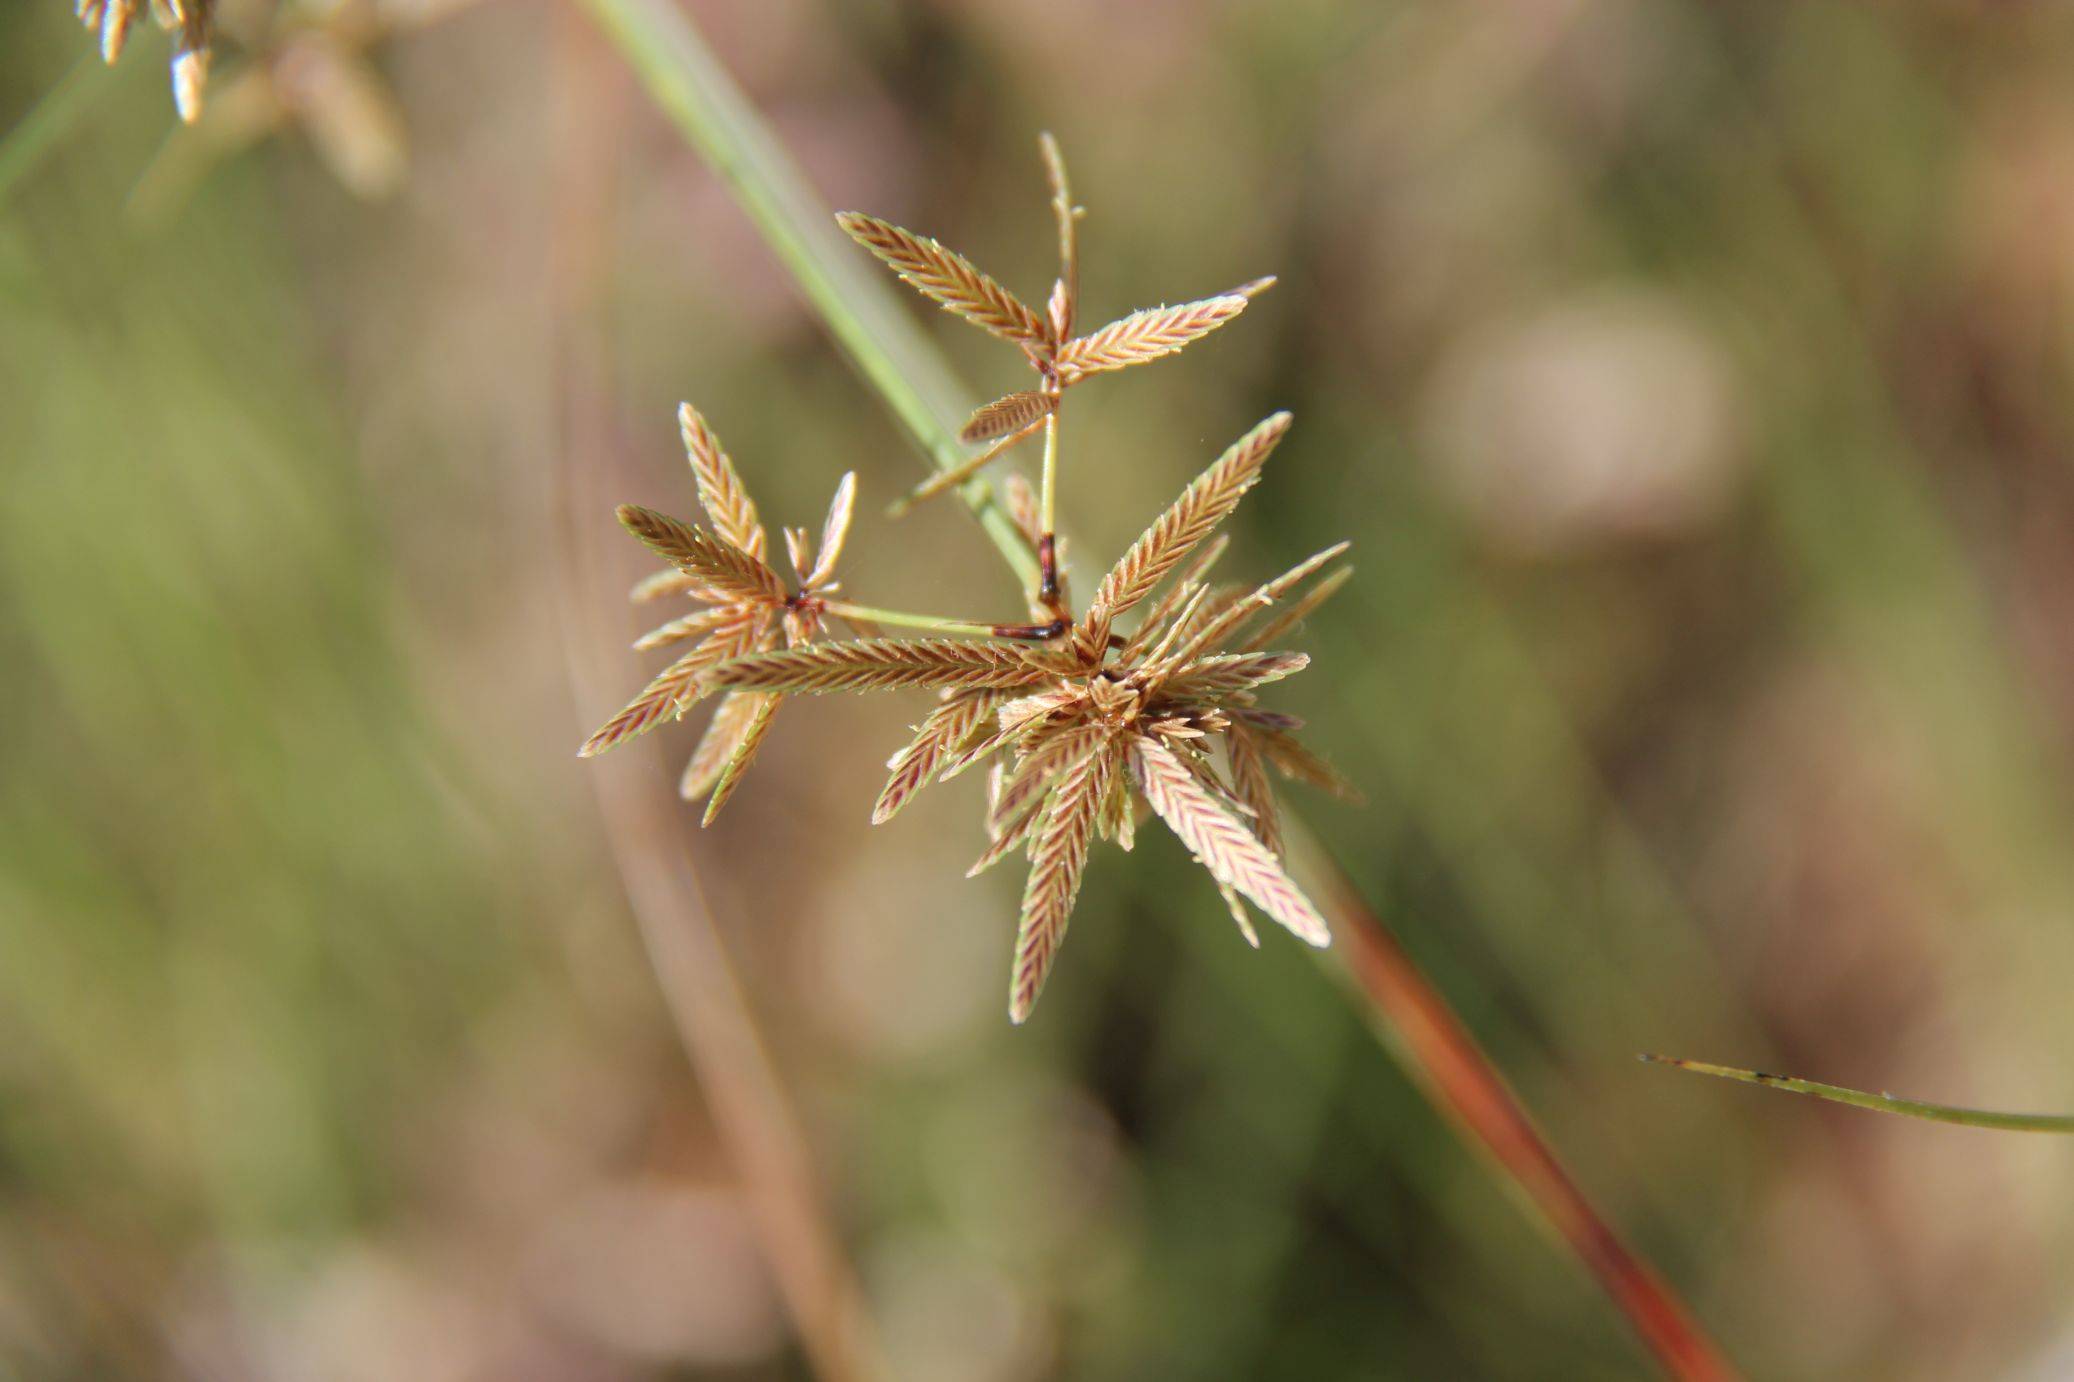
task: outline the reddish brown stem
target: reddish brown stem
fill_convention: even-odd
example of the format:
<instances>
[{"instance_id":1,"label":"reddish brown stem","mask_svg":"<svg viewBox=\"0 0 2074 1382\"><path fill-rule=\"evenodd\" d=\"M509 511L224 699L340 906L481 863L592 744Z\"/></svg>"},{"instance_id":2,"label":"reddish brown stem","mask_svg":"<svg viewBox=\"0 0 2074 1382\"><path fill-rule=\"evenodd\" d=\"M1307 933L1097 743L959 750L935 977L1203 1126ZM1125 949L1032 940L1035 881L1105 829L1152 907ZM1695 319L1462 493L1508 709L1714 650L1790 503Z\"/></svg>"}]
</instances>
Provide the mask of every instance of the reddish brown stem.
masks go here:
<instances>
[{"instance_id":1,"label":"reddish brown stem","mask_svg":"<svg viewBox=\"0 0 2074 1382\"><path fill-rule=\"evenodd\" d=\"M1043 624L1001 624L992 626L991 633L998 638L1027 641L1047 641L1061 637L1067 630L1070 624L1062 618Z\"/></svg>"},{"instance_id":2,"label":"reddish brown stem","mask_svg":"<svg viewBox=\"0 0 2074 1382\"><path fill-rule=\"evenodd\" d=\"M1037 546L1040 574L1038 600L1046 609L1064 617L1062 606L1056 548L1056 534L1047 532L1040 536Z\"/></svg>"},{"instance_id":3,"label":"reddish brown stem","mask_svg":"<svg viewBox=\"0 0 2074 1382\"><path fill-rule=\"evenodd\" d=\"M1299 844L1308 888L1334 923L1336 948L1348 977L1365 1001L1371 1022L1402 1062L1464 1134L1483 1148L1583 1263L1669 1376L1694 1382L1729 1382L1739 1376L1676 1294L1599 1213L1553 1151L1529 1113L1443 997L1426 979L1412 958L1368 908L1344 873L1313 843Z\"/></svg>"}]
</instances>

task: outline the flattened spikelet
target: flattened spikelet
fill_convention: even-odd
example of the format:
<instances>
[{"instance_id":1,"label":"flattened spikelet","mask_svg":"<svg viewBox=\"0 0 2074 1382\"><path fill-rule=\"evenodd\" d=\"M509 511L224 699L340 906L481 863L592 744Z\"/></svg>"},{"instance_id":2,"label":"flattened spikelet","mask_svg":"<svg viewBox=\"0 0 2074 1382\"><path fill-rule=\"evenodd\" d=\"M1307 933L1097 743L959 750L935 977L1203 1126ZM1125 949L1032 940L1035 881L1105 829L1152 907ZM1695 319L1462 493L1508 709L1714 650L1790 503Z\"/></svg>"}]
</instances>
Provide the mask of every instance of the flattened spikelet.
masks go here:
<instances>
[{"instance_id":1,"label":"flattened spikelet","mask_svg":"<svg viewBox=\"0 0 2074 1382\"><path fill-rule=\"evenodd\" d=\"M1031 803L1041 799L1050 788L1061 769L1079 760L1108 735L1105 727L1095 724L1083 724L1051 731L1028 749L1012 771L1003 779L998 797L989 808L986 822L990 831L1003 830L1008 823L1024 814Z\"/></svg>"},{"instance_id":2,"label":"flattened spikelet","mask_svg":"<svg viewBox=\"0 0 2074 1382\"><path fill-rule=\"evenodd\" d=\"M733 606L721 606L696 611L661 625L645 634L632 645L635 650L644 651L697 637L722 624L741 616L740 608Z\"/></svg>"},{"instance_id":3,"label":"flattened spikelet","mask_svg":"<svg viewBox=\"0 0 2074 1382\"><path fill-rule=\"evenodd\" d=\"M717 534L729 544L758 558L765 557L767 540L755 506L734 465L701 414L688 402L679 405L680 430L701 501Z\"/></svg>"},{"instance_id":4,"label":"flattened spikelet","mask_svg":"<svg viewBox=\"0 0 2074 1382\"><path fill-rule=\"evenodd\" d=\"M1009 434L1039 420L1056 408L1056 397L1034 390L1028 390L1009 394L977 409L960 430L960 439L969 443L983 442Z\"/></svg>"},{"instance_id":5,"label":"flattened spikelet","mask_svg":"<svg viewBox=\"0 0 2074 1382\"><path fill-rule=\"evenodd\" d=\"M1165 695L1176 700L1207 700L1245 691L1294 674L1308 665L1309 655L1297 652L1228 654L1198 659L1165 683Z\"/></svg>"},{"instance_id":6,"label":"flattened spikelet","mask_svg":"<svg viewBox=\"0 0 2074 1382\"><path fill-rule=\"evenodd\" d=\"M691 525L638 505L621 505L617 512L621 523L642 542L688 575L720 592L743 600L783 602L787 592L777 575L758 558Z\"/></svg>"},{"instance_id":7,"label":"flattened spikelet","mask_svg":"<svg viewBox=\"0 0 2074 1382\"><path fill-rule=\"evenodd\" d=\"M1246 295L1230 294L1199 301L1138 311L1063 345L1056 360L1062 381L1069 384L1095 373L1152 361L1177 351L1236 317L1249 304Z\"/></svg>"},{"instance_id":8,"label":"flattened spikelet","mask_svg":"<svg viewBox=\"0 0 2074 1382\"><path fill-rule=\"evenodd\" d=\"M1229 547L1229 535L1217 534L1197 551L1182 568L1176 581L1155 601L1142 618L1137 629L1126 642L1119 660L1126 664L1138 662L1144 650L1168 630L1169 624L1200 589L1202 578Z\"/></svg>"},{"instance_id":9,"label":"flattened spikelet","mask_svg":"<svg viewBox=\"0 0 2074 1382\"><path fill-rule=\"evenodd\" d=\"M711 790L756 713L761 697L755 693L729 692L722 699L692 755L680 780L679 793L684 800L693 800Z\"/></svg>"},{"instance_id":10,"label":"flattened spikelet","mask_svg":"<svg viewBox=\"0 0 2074 1382\"><path fill-rule=\"evenodd\" d=\"M1353 574L1353 567L1344 567L1331 573L1244 641L1237 650L1249 651L1268 647L1298 626L1344 586Z\"/></svg>"},{"instance_id":11,"label":"flattened spikelet","mask_svg":"<svg viewBox=\"0 0 2074 1382\"><path fill-rule=\"evenodd\" d=\"M1032 848L1032 860L1024 894L1011 983L1010 1018L1018 1025L1030 1015L1062 943L1077 894L1095 824L1117 762L1110 744L1099 741L1062 775L1047 807Z\"/></svg>"},{"instance_id":12,"label":"flattened spikelet","mask_svg":"<svg viewBox=\"0 0 2074 1382\"><path fill-rule=\"evenodd\" d=\"M702 826L710 826L730 797L754 758L768 732L776 711L785 698L782 694L759 694L747 698L754 702L747 724L743 728L722 768L701 822Z\"/></svg>"},{"instance_id":13,"label":"flattened spikelet","mask_svg":"<svg viewBox=\"0 0 2074 1382\"><path fill-rule=\"evenodd\" d=\"M1317 947L1330 944L1329 930L1311 902L1287 875L1274 855L1209 793L1171 751L1151 738L1137 735L1130 743L1131 766L1141 792L1153 809L1183 841L1219 882L1228 884L1301 939Z\"/></svg>"},{"instance_id":14,"label":"flattened spikelet","mask_svg":"<svg viewBox=\"0 0 2074 1382\"><path fill-rule=\"evenodd\" d=\"M817 694L902 688L1012 688L1037 685L1055 674L1018 647L943 639L865 639L742 656L715 668L705 678L710 686Z\"/></svg>"},{"instance_id":15,"label":"flattened spikelet","mask_svg":"<svg viewBox=\"0 0 2074 1382\"><path fill-rule=\"evenodd\" d=\"M956 252L931 239L862 213L844 212L835 217L842 229L893 269L905 281L949 311L1038 356L1047 356L1053 346L1045 323L1015 295Z\"/></svg>"},{"instance_id":16,"label":"flattened spikelet","mask_svg":"<svg viewBox=\"0 0 2074 1382\"><path fill-rule=\"evenodd\" d=\"M671 595L684 594L703 599L708 594L695 577L674 568L651 574L636 583L629 593L629 599L639 604Z\"/></svg>"},{"instance_id":17,"label":"flattened spikelet","mask_svg":"<svg viewBox=\"0 0 2074 1382\"><path fill-rule=\"evenodd\" d=\"M591 736L578 752L580 757L592 757L650 729L663 720L679 715L703 694L699 679L710 667L753 646L757 622L752 615L738 625L718 633L669 666L653 680L626 707Z\"/></svg>"},{"instance_id":18,"label":"flattened spikelet","mask_svg":"<svg viewBox=\"0 0 2074 1382\"><path fill-rule=\"evenodd\" d=\"M1345 551L1349 544L1344 541L1309 557L1282 575L1264 583L1247 596L1227 602L1195 629L1185 633L1171 657L1178 661L1189 658L1206 649L1216 647L1235 630L1262 609L1269 607L1284 594L1322 565Z\"/></svg>"},{"instance_id":19,"label":"flattened spikelet","mask_svg":"<svg viewBox=\"0 0 2074 1382\"><path fill-rule=\"evenodd\" d=\"M1278 857L1286 853L1280 825L1279 809L1274 797L1260 743L1251 728L1235 723L1226 731L1225 740L1233 792L1239 802L1252 813L1253 831L1262 844Z\"/></svg>"},{"instance_id":20,"label":"flattened spikelet","mask_svg":"<svg viewBox=\"0 0 2074 1382\"><path fill-rule=\"evenodd\" d=\"M805 573L804 580L809 587L823 587L830 579L844 549L854 513L856 481L854 472L846 472L839 482L824 521L819 553L810 571Z\"/></svg>"},{"instance_id":21,"label":"flattened spikelet","mask_svg":"<svg viewBox=\"0 0 2074 1382\"><path fill-rule=\"evenodd\" d=\"M945 761L950 752L962 746L979 728L989 723L1005 693L989 690L955 692L924 719L913 741L889 763L890 776L875 805L871 821L877 825L891 819Z\"/></svg>"},{"instance_id":22,"label":"flattened spikelet","mask_svg":"<svg viewBox=\"0 0 2074 1382\"><path fill-rule=\"evenodd\" d=\"M1293 420L1287 412L1277 412L1254 427L1193 481L1111 569L1096 594L1093 603L1114 618L1137 604L1231 512L1258 478L1263 464Z\"/></svg>"},{"instance_id":23,"label":"flattened spikelet","mask_svg":"<svg viewBox=\"0 0 2074 1382\"><path fill-rule=\"evenodd\" d=\"M966 871L966 878L976 877L1028 842L1042 816L1045 801L1041 798L1027 804L1022 814L1004 828Z\"/></svg>"}]
</instances>

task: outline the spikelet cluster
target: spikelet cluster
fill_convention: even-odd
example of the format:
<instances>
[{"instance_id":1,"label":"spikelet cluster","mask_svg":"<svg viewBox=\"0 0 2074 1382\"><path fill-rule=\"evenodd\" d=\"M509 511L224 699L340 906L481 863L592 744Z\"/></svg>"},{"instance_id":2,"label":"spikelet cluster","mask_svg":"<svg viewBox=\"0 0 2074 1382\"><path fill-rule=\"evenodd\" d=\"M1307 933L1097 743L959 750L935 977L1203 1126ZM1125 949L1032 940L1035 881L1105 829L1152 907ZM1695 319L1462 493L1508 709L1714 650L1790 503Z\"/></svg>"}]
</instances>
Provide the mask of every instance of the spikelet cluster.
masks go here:
<instances>
[{"instance_id":1,"label":"spikelet cluster","mask_svg":"<svg viewBox=\"0 0 2074 1382\"><path fill-rule=\"evenodd\" d=\"M1354 789L1294 737L1302 722L1259 704L1261 690L1304 669L1309 657L1283 646L1289 633L1349 578L1337 543L1260 586L1219 582L1213 571L1228 543L1217 531L1256 483L1292 421L1286 412L1269 416L1224 451L1126 548L1077 616L1054 565L1059 543L1026 484L1011 476L1007 504L1047 576L1030 604L1057 617L1045 625L992 626L849 608L893 622L995 636L887 638L851 619L855 637L817 641L822 616L840 612L825 596L853 491L846 476L817 563L794 553L801 580L788 591L763 559L763 532L730 461L687 405L684 432L709 529L627 507L621 521L674 567L636 593L686 592L703 607L649 635L640 646L699 640L583 748L587 755L615 745L710 695L723 697L686 779L687 796L708 782L718 740L738 746L784 695L893 690L930 690L937 701L893 759L871 818L886 823L928 783L986 769L985 844L972 875L1020 853L1027 865L1011 975L1009 1014L1019 1024L1030 1015L1055 964L1096 841L1132 849L1141 826L1156 816L1208 872L1246 941L1257 946L1255 911L1312 945L1329 944L1327 922L1287 871L1274 777L1301 780L1347 798ZM1076 220L1061 158L1048 136L1044 142L1060 236L1061 274L1042 315L952 249L872 217L846 212L841 225L922 294L1023 351L1039 373L1039 387L1001 397L972 414L966 439L992 442L981 462L1039 428L1055 429L1064 389L1083 377L1166 356L1237 316L1267 280L1203 301L1133 313L1086 335L1075 335Z\"/></svg>"},{"instance_id":2,"label":"spikelet cluster","mask_svg":"<svg viewBox=\"0 0 2074 1382\"><path fill-rule=\"evenodd\" d=\"M1020 851L1029 862L1012 969L1010 1016L1019 1023L1033 1010L1065 935L1091 842L1110 839L1128 851L1144 816L1157 815L1214 878L1246 940L1257 945L1248 904L1315 946L1330 942L1325 921L1283 868L1279 814L1267 767L1345 795L1352 789L1293 739L1301 721L1258 706L1258 689L1304 669L1305 654L1269 648L1346 580L1348 567L1311 580L1346 550L1337 544L1257 588L1221 585L1210 574L1224 547L1210 533L1236 506L1290 422L1277 413L1238 441L1171 505L1107 575L1092 606L1060 648L1005 648L1027 664L1031 677L1017 685L955 681L948 669L937 685L944 697L892 763L873 820L888 821L925 784L989 762L987 847L972 867L975 874ZM749 657L717 669L723 681L776 659ZM1112 632L1121 620L1133 625L1127 637Z\"/></svg>"},{"instance_id":3,"label":"spikelet cluster","mask_svg":"<svg viewBox=\"0 0 2074 1382\"><path fill-rule=\"evenodd\" d=\"M1263 277L1211 298L1136 311L1084 335L1075 335L1078 292L1078 225L1086 210L1073 202L1064 162L1052 137L1044 135L1040 143L1051 186L1062 267L1044 312L1039 313L962 255L934 240L859 211L838 214L839 226L907 282L945 310L1020 348L1037 375L1036 387L1007 394L976 409L960 431L962 441L990 444L963 464L938 474L893 509L896 515L912 502L944 492L1035 434L1058 409L1064 390L1092 375L1147 363L1177 352L1237 317L1253 297L1274 285L1274 277Z\"/></svg>"},{"instance_id":4,"label":"spikelet cluster","mask_svg":"<svg viewBox=\"0 0 2074 1382\"><path fill-rule=\"evenodd\" d=\"M823 628L821 600L840 586L833 578L854 514L855 475L842 476L826 517L818 550L805 529L784 530L796 586L789 587L766 560L767 533L737 469L702 416L685 403L678 418L708 530L632 504L617 510L621 524L671 566L642 582L631 593L637 602L684 595L695 609L659 626L635 641L637 650L690 645L581 747L580 756L595 756L682 714L716 687L708 674L747 654L763 652L784 656L806 653ZM680 793L687 801L711 792L704 818L709 824L728 800L766 737L775 714L792 687L736 684L726 694L680 779Z\"/></svg>"}]
</instances>

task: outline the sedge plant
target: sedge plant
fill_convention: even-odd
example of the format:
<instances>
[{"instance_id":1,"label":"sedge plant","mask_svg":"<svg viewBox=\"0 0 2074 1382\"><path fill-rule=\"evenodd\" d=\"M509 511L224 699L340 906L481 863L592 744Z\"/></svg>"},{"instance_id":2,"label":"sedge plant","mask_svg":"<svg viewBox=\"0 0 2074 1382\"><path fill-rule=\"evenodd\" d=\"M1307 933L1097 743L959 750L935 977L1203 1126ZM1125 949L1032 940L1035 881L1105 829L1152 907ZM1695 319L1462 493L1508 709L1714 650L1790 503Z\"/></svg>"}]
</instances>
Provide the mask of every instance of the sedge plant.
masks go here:
<instances>
[{"instance_id":1,"label":"sedge plant","mask_svg":"<svg viewBox=\"0 0 2074 1382\"><path fill-rule=\"evenodd\" d=\"M720 702L680 784L687 799L710 792L704 820L711 822L754 757L782 700L795 695L908 689L933 692L938 699L891 762L872 820L885 823L925 784L986 766L985 844L970 875L1020 852L1028 863L1012 966L1008 1016L1018 1024L1030 1017L1064 939L1092 842L1132 849L1141 823L1156 815L1211 875L1244 939L1259 945L1249 905L1314 947L1331 943L1326 920L1288 873L1273 773L1351 795L1342 778L1294 737L1302 722L1260 704L1260 689L1304 669L1309 656L1281 645L1351 574L1336 543L1259 586L1221 582L1213 570L1226 545L1217 531L1252 487L1292 421L1285 411L1261 420L1198 476L1119 557L1082 608L1075 607L1062 572L1056 519L1062 402L1070 384L1170 355L1237 316L1269 279L1227 295L1135 312L1077 336L1078 219L1060 150L1047 135L1042 142L1059 237L1060 270L1042 315L954 250L859 212L837 217L843 229L938 305L1022 350L1038 382L976 410L963 438L991 445L909 499L941 492L1041 430L1044 442L1037 490L1011 482L1008 506L1037 569L1026 622L947 618L851 603L832 577L854 513L855 477L842 477L817 552L805 530L785 530L794 579L784 580L766 559L768 537L737 470L701 415L687 403L680 419L706 526L625 505L619 520L670 566L635 589L636 599L683 594L697 607L646 635L637 647L692 644L582 747L586 756L606 751L714 696ZM884 638L882 627L914 629L927 637Z\"/></svg>"}]
</instances>

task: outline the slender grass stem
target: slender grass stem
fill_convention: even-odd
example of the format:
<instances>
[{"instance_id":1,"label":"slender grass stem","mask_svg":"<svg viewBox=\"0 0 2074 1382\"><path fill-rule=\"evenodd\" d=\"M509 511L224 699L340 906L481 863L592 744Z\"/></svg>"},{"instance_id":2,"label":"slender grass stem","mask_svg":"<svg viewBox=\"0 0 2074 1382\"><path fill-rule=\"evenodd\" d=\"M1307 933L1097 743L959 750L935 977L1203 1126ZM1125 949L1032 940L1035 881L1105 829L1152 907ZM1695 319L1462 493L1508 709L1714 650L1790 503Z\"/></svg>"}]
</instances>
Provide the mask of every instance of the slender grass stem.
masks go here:
<instances>
[{"instance_id":1,"label":"slender grass stem","mask_svg":"<svg viewBox=\"0 0 2074 1382\"><path fill-rule=\"evenodd\" d=\"M936 617L833 600L821 600L821 607L825 612L849 619L948 634L982 637L1031 638L1048 635L1043 632L1044 626L993 623Z\"/></svg>"},{"instance_id":2,"label":"slender grass stem","mask_svg":"<svg viewBox=\"0 0 2074 1382\"><path fill-rule=\"evenodd\" d=\"M1640 1056L1643 1061L1725 1079L1777 1089L1870 1110L1912 1118L1978 1128L2065 1134L2074 1133L2074 1115L2014 1113L1952 1106L1863 1091L1792 1077L1654 1054Z\"/></svg>"},{"instance_id":3,"label":"slender grass stem","mask_svg":"<svg viewBox=\"0 0 2074 1382\"><path fill-rule=\"evenodd\" d=\"M1289 821L1292 856L1347 944L1336 949L1346 991L1429 1098L1490 1155L1491 1162L1563 1242L1624 1315L1669 1377L1717 1382L1737 1376L1681 1300L1620 1238L1571 1178L1474 1038L1293 815ZM909 317L884 310L883 285L844 271L817 238L829 219L705 47L686 17L665 0L584 0L639 72L659 103L729 184L868 380L879 388L937 469L958 465L956 430L965 410L943 364ZM969 486L962 492L1013 569L1026 581L1033 575L1028 548L1005 513ZM1042 526L1051 530L1055 503L1055 422L1048 421Z\"/></svg>"}]
</instances>

